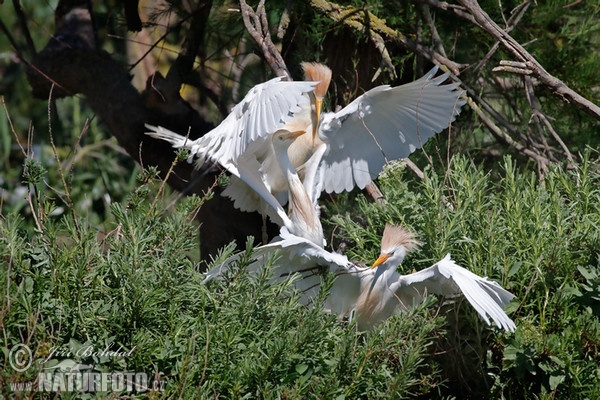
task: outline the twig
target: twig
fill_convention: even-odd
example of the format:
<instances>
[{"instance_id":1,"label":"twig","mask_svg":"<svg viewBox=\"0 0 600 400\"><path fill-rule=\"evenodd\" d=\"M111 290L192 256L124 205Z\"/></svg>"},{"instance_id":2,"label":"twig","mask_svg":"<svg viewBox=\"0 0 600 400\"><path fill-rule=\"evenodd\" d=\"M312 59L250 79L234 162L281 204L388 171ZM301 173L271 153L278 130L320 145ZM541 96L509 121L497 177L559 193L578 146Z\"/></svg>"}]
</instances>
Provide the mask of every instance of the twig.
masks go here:
<instances>
[{"instance_id":1,"label":"twig","mask_svg":"<svg viewBox=\"0 0 600 400\"><path fill-rule=\"evenodd\" d=\"M471 15L465 11L464 7L448 3L444 1L434 0L413 0L414 3L420 3L429 5L438 8L442 10L451 12L456 15L473 23L475 23L475 21Z\"/></svg>"},{"instance_id":2,"label":"twig","mask_svg":"<svg viewBox=\"0 0 600 400\"><path fill-rule=\"evenodd\" d=\"M15 130L14 125L7 108L5 101L4 96L0 96L0 100L4 109L5 113L5 116L9 124L10 128L11 131L14 137L16 142L20 149L24 157L27 158L27 153L20 142L17 134Z\"/></svg>"},{"instance_id":3,"label":"twig","mask_svg":"<svg viewBox=\"0 0 600 400\"><path fill-rule=\"evenodd\" d=\"M28 187L27 201L29 205L31 210L31 214L35 222L35 224L39 232L43 232L43 227L42 223L43 217L42 207L37 188L35 184L28 182L27 189ZM30 125L28 133L27 144L27 158L34 158L33 145L33 127ZM36 198L37 210L34 206L32 198L32 190Z\"/></svg>"},{"instance_id":4,"label":"twig","mask_svg":"<svg viewBox=\"0 0 600 400\"><path fill-rule=\"evenodd\" d=\"M480 120L484 123L495 137L506 144L513 147L518 151L536 161L541 171L545 171L549 160L545 157L517 142L509 135L507 134L494 123L481 109L478 104L469 97L467 99L469 105L478 116Z\"/></svg>"},{"instance_id":5,"label":"twig","mask_svg":"<svg viewBox=\"0 0 600 400\"><path fill-rule=\"evenodd\" d=\"M426 23L430 30L434 49L443 56L447 57L445 50L443 46L443 42L438 32L432 17L429 6L423 3L417 3L416 9L422 20Z\"/></svg>"},{"instance_id":6,"label":"twig","mask_svg":"<svg viewBox=\"0 0 600 400\"><path fill-rule=\"evenodd\" d=\"M374 82L380 74L383 69L387 70L392 80L397 79L397 74L384 40L380 35L374 32L371 32L371 40L376 48L379 52L382 58L381 65L377 70L372 79Z\"/></svg>"},{"instance_id":7,"label":"twig","mask_svg":"<svg viewBox=\"0 0 600 400\"><path fill-rule=\"evenodd\" d=\"M418 177L421 181L425 181L425 176L422 170L413 162L409 158L405 158L403 161L406 163L407 167L411 169Z\"/></svg>"},{"instance_id":8,"label":"twig","mask_svg":"<svg viewBox=\"0 0 600 400\"><path fill-rule=\"evenodd\" d=\"M30 57L36 53L36 51L34 43L27 25L27 20L29 19L24 13L20 4L20 0L13 0L13 6L17 15L18 22L25 37Z\"/></svg>"},{"instance_id":9,"label":"twig","mask_svg":"<svg viewBox=\"0 0 600 400\"><path fill-rule=\"evenodd\" d=\"M240 0L241 11L245 27L248 32L258 44L265 59L268 64L273 70L277 76L284 76L291 80L291 75L280 53L277 49L272 41L269 31L268 22L266 15L266 11L264 5L266 0L260 0L255 12L244 0Z\"/></svg>"},{"instance_id":10,"label":"twig","mask_svg":"<svg viewBox=\"0 0 600 400\"><path fill-rule=\"evenodd\" d=\"M572 155L568 148L554 129L547 117L541 110L537 101L531 77L527 76L524 79L525 87L528 101L532 109L532 117L541 132L541 127L539 127L540 121L546 127L553 137L561 147L569 163L568 167L572 169L575 165L575 163Z\"/></svg>"},{"instance_id":11,"label":"twig","mask_svg":"<svg viewBox=\"0 0 600 400\"><path fill-rule=\"evenodd\" d=\"M174 171L175 166L181 161L176 157L172 162L169 168L164 177L161 181L159 188L150 206L146 215L146 219L150 217L150 213L154 210L157 203L159 197L164 193L165 187L170 176ZM141 144L140 146L140 153L141 151ZM141 160L140 163L141 165Z\"/></svg>"},{"instance_id":12,"label":"twig","mask_svg":"<svg viewBox=\"0 0 600 400\"><path fill-rule=\"evenodd\" d=\"M446 66L454 75L459 75L462 65L450 60L434 50L428 47L422 45L399 32L387 26L385 21L368 12L364 13L369 16L366 21L360 18L360 13L353 7L347 7L325 0L311 0L311 6L320 13L357 31L363 32L368 29L369 34L377 34L391 43L399 46L418 54L431 61Z\"/></svg>"},{"instance_id":13,"label":"twig","mask_svg":"<svg viewBox=\"0 0 600 400\"><path fill-rule=\"evenodd\" d=\"M371 181L365 187L365 189L369 195L373 198L376 203L380 205L386 204L386 200L384 196L375 183Z\"/></svg>"},{"instance_id":14,"label":"twig","mask_svg":"<svg viewBox=\"0 0 600 400\"><path fill-rule=\"evenodd\" d=\"M475 21L479 26L497 39L518 61L530 63L530 67L539 81L547 87L557 96L568 102L572 103L600 121L600 107L585 98L578 93L571 89L563 82L546 71L540 63L520 44L505 31L496 24L481 8L475 0L457 0L473 17Z\"/></svg>"},{"instance_id":15,"label":"twig","mask_svg":"<svg viewBox=\"0 0 600 400\"><path fill-rule=\"evenodd\" d=\"M70 191L65 179L61 161L56 148L52 128L52 120L51 115L52 105L54 101L52 96L55 85L52 85L48 97L48 105L47 109L48 115L48 129L50 142L57 165L58 172L65 192L65 202L71 213L73 217L73 221L76 231L80 232L78 221L75 211Z\"/></svg>"},{"instance_id":16,"label":"twig","mask_svg":"<svg viewBox=\"0 0 600 400\"><path fill-rule=\"evenodd\" d=\"M19 60L23 60L24 58L20 49L15 39L8 28L4 23L2 19L0 19L0 29L5 35L12 47L15 52L17 57Z\"/></svg>"}]
</instances>

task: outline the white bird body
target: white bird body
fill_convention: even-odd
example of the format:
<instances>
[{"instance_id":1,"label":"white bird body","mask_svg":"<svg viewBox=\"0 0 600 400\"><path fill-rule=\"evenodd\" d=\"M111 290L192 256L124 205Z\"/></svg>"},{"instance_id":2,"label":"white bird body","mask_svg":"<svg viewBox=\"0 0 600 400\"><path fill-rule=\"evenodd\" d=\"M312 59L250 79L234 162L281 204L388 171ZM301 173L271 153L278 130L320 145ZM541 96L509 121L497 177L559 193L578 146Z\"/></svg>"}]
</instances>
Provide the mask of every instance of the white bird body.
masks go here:
<instances>
[{"instance_id":1,"label":"white bird body","mask_svg":"<svg viewBox=\"0 0 600 400\"><path fill-rule=\"evenodd\" d=\"M257 247L253 254L255 261L248 267L250 273L255 273L263 268L265 264L275 253L279 253L272 279L278 282L295 275L294 286L302 295L300 301L307 305L318 296L324 272L334 273L335 279L324 305L325 309L342 317L348 316L353 310L359 329L369 329L398 312L420 303L426 294L435 294L452 297L463 294L484 321L490 325L492 320L498 327L513 332L517 327L502 309L514 296L495 282L478 276L455 263L448 255L430 267L408 275L400 275L395 269L405 256L417 243L406 231L393 226L390 232L386 226L382 242L390 237L385 235L402 233L395 237L396 245L391 248L382 247L382 254L372 268L362 267L350 262L345 255L330 252L306 239L289 233L286 228L282 228L280 235L269 244ZM241 255L235 255L208 272L204 282L221 277Z\"/></svg>"},{"instance_id":2,"label":"white bird body","mask_svg":"<svg viewBox=\"0 0 600 400\"><path fill-rule=\"evenodd\" d=\"M315 204L322 191L333 192L350 191L356 186L362 189L381 172L387 161L405 158L422 145L434 134L447 127L456 117L465 101L461 97L463 92L457 89L457 84L442 85L449 74L434 77L437 67L418 80L398 87L380 86L368 91L337 113L320 114L320 107L332 72L321 64L303 64L308 81L289 82L276 78L254 87L217 128L194 141L160 127L147 126L152 130L148 135L171 142L174 147L189 149L198 169L208 160L220 164L232 174L232 179L223 194L233 199L235 206L245 211L258 211L269 216L276 223L283 227L285 219L282 206L288 201L287 179L279 168L268 138L279 129L291 131L305 130L308 134L300 136L288 150L288 157L293 167L298 173L311 199Z\"/></svg>"}]
</instances>

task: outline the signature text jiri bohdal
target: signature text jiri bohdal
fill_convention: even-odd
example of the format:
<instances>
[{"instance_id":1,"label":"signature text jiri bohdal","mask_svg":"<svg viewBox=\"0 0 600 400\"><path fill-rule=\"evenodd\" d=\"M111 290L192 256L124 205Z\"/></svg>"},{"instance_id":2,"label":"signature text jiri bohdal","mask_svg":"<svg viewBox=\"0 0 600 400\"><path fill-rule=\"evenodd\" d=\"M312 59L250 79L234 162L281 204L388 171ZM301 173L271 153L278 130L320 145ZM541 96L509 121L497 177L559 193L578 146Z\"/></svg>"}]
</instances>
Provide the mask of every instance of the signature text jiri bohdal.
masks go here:
<instances>
[{"instance_id":1,"label":"signature text jiri bohdal","mask_svg":"<svg viewBox=\"0 0 600 400\"><path fill-rule=\"evenodd\" d=\"M74 351L60 346L55 346L51 348L49 354L44 361L45 362L55 358L71 358L75 357L80 358L97 357L118 358L131 356L137 346L135 346L129 350L124 350L121 345L117 347L114 343L110 343L103 348L98 348L92 344L93 345L86 345Z\"/></svg>"}]
</instances>

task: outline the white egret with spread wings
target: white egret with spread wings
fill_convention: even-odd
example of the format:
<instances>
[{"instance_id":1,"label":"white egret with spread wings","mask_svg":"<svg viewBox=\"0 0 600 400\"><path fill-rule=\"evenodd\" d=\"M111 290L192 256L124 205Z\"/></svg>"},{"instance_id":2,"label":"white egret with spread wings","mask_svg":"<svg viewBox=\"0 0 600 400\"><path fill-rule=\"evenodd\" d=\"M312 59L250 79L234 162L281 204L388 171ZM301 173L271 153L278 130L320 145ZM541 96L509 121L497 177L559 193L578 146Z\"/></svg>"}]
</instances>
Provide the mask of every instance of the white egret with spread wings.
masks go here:
<instances>
[{"instance_id":1,"label":"white egret with spread wings","mask_svg":"<svg viewBox=\"0 0 600 400\"><path fill-rule=\"evenodd\" d=\"M195 167L199 169L207 162L219 164L232 175L232 184L244 182L245 197L261 199L259 205L251 209L244 207L245 198L241 194L235 205L244 211L258 210L270 217L281 226L289 225L287 215L276 196L283 191L287 199L287 179L277 165L272 146L272 133L289 125L289 131L305 130L311 122L310 97L306 94L313 91L317 83L300 81L296 82L285 81L281 78L274 78L251 89L242 101L236 105L222 123L199 139L192 140L164 128L147 125L149 136L170 142L174 148L182 148L190 151L189 161L196 159Z\"/></svg>"},{"instance_id":2,"label":"white egret with spread wings","mask_svg":"<svg viewBox=\"0 0 600 400\"><path fill-rule=\"evenodd\" d=\"M417 81L395 87L379 86L368 91L338 112L321 114L321 106L331 78L331 71L321 64L303 63L307 82L286 82L278 78L256 86L217 128L194 141L160 127L149 127L148 135L169 141L175 147L190 149L191 157L197 157L196 166L200 167L208 160L221 165L234 176L223 194L233 198L235 206L245 211L259 211L270 216L273 221L284 227L286 219L281 205L287 202L287 181L279 169L269 139L276 130L306 131L288 150L288 157L293 167L298 171L311 199L315 202L322 191L335 192L350 190L356 186L362 189L377 176L388 161L405 158L421 146L434 134L448 127L459 113L464 101L456 83L446 84L448 73L435 77L437 66Z\"/></svg>"},{"instance_id":3,"label":"white egret with spread wings","mask_svg":"<svg viewBox=\"0 0 600 400\"><path fill-rule=\"evenodd\" d=\"M477 275L458 265L448 255L430 267L407 275L399 274L396 269L408 253L419 244L410 232L398 225L387 225L382 236L381 254L372 267L364 267L349 261L345 255L330 252L311 241L288 232L285 227L281 229L280 236L267 245L256 247L253 252L254 261L248 266L250 274L260 271L268 260L277 255L272 280L277 281L287 279L294 275L294 286L302 293L301 302L308 304L318 296L324 273L332 273L335 277L324 305L326 309L343 317L353 315L360 329L369 329L396 313L422 301L426 295L433 294L449 297L464 296L486 323L495 323L498 327L511 332L517 328L514 323L502 309L515 297L497 283ZM241 256L234 255L207 273L204 282L221 277Z\"/></svg>"}]
</instances>

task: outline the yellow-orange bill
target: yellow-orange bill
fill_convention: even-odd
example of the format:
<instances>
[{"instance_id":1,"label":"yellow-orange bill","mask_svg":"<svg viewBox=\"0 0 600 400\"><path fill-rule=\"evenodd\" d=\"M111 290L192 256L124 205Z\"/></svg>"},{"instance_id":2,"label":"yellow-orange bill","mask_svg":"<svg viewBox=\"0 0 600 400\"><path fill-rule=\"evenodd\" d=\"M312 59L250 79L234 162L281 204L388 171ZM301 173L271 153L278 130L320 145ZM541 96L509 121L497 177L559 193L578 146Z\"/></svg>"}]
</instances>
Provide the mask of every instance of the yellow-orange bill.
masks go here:
<instances>
[{"instance_id":1,"label":"yellow-orange bill","mask_svg":"<svg viewBox=\"0 0 600 400\"><path fill-rule=\"evenodd\" d=\"M316 123L314 127L313 125L313 138L316 138L318 130L318 126L320 122L323 99L315 96L315 103L316 119Z\"/></svg>"},{"instance_id":2,"label":"yellow-orange bill","mask_svg":"<svg viewBox=\"0 0 600 400\"><path fill-rule=\"evenodd\" d=\"M296 138L307 132L300 130L298 131L296 131L290 132L289 136L292 138Z\"/></svg>"},{"instance_id":3,"label":"yellow-orange bill","mask_svg":"<svg viewBox=\"0 0 600 400\"><path fill-rule=\"evenodd\" d=\"M380 265L386 261L390 258L390 255L386 254L381 254L378 258L373 264L371 268L374 268Z\"/></svg>"}]
</instances>

